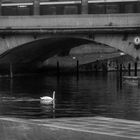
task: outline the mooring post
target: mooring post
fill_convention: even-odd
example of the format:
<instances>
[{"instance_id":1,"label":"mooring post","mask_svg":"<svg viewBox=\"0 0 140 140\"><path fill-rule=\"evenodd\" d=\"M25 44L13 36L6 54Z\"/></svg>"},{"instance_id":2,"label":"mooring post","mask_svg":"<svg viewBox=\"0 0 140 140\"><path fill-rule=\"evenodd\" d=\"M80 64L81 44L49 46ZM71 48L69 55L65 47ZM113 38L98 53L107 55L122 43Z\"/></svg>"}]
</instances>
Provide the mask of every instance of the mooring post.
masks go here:
<instances>
[{"instance_id":1,"label":"mooring post","mask_svg":"<svg viewBox=\"0 0 140 140\"><path fill-rule=\"evenodd\" d=\"M57 61L57 77L61 76L60 75L60 70L59 61Z\"/></svg>"},{"instance_id":2,"label":"mooring post","mask_svg":"<svg viewBox=\"0 0 140 140\"><path fill-rule=\"evenodd\" d=\"M119 70L119 65L117 60L116 62L116 67L117 73Z\"/></svg>"},{"instance_id":3,"label":"mooring post","mask_svg":"<svg viewBox=\"0 0 140 140\"><path fill-rule=\"evenodd\" d=\"M122 64L120 64L120 88L122 88Z\"/></svg>"},{"instance_id":4,"label":"mooring post","mask_svg":"<svg viewBox=\"0 0 140 140\"><path fill-rule=\"evenodd\" d=\"M77 75L77 79L79 79L79 60L77 60L77 70L76 71Z\"/></svg>"},{"instance_id":5,"label":"mooring post","mask_svg":"<svg viewBox=\"0 0 140 140\"><path fill-rule=\"evenodd\" d=\"M11 62L10 65L10 78L13 78L13 66Z\"/></svg>"},{"instance_id":6,"label":"mooring post","mask_svg":"<svg viewBox=\"0 0 140 140\"><path fill-rule=\"evenodd\" d=\"M128 63L128 75L131 76L131 65L132 64Z\"/></svg>"},{"instance_id":7,"label":"mooring post","mask_svg":"<svg viewBox=\"0 0 140 140\"><path fill-rule=\"evenodd\" d=\"M122 77L122 64L120 64L120 77Z\"/></svg>"},{"instance_id":8,"label":"mooring post","mask_svg":"<svg viewBox=\"0 0 140 140\"><path fill-rule=\"evenodd\" d=\"M137 76L137 62L135 62L135 71L134 76Z\"/></svg>"}]
</instances>

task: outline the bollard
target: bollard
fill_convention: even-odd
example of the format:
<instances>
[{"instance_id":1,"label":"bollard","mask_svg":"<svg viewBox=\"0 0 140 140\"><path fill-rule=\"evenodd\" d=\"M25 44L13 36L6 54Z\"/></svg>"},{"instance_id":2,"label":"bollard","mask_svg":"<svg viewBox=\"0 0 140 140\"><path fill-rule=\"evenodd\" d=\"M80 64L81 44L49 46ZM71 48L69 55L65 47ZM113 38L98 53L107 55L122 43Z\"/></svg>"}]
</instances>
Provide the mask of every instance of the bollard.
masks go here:
<instances>
[{"instance_id":1,"label":"bollard","mask_svg":"<svg viewBox=\"0 0 140 140\"><path fill-rule=\"evenodd\" d=\"M135 62L135 71L134 76L137 76L137 62Z\"/></svg>"},{"instance_id":2,"label":"bollard","mask_svg":"<svg viewBox=\"0 0 140 140\"><path fill-rule=\"evenodd\" d=\"M132 64L128 63L128 75L131 76L131 65Z\"/></svg>"}]
</instances>

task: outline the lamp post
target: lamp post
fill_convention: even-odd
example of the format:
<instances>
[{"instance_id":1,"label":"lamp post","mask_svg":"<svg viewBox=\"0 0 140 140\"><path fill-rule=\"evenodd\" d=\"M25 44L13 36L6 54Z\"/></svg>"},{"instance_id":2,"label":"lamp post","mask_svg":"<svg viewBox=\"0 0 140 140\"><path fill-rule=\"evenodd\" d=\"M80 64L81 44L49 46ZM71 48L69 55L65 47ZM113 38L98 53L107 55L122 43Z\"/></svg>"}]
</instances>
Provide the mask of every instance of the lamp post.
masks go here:
<instances>
[{"instance_id":1,"label":"lamp post","mask_svg":"<svg viewBox=\"0 0 140 140\"><path fill-rule=\"evenodd\" d=\"M76 60L76 71L77 81L79 78L79 61L76 57L72 57L73 60Z\"/></svg>"}]
</instances>

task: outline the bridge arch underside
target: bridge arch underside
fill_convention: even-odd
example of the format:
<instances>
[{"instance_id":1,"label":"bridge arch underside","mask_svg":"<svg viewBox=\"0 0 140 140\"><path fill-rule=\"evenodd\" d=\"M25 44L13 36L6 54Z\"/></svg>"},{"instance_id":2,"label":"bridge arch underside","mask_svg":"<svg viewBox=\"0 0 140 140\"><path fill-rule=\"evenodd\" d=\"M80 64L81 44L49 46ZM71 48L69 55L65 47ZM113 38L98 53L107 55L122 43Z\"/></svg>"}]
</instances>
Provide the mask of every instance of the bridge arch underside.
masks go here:
<instances>
[{"instance_id":1,"label":"bridge arch underside","mask_svg":"<svg viewBox=\"0 0 140 140\"><path fill-rule=\"evenodd\" d=\"M72 37L60 37L56 36L58 37L49 37L32 41L28 43L23 44L19 46L9 49L0 55L0 64L7 63L17 64L24 63L33 63L43 61L55 55L55 54L59 54L60 52L69 50L74 47L76 47L80 45L91 43L95 42L87 39Z\"/></svg>"},{"instance_id":2,"label":"bridge arch underside","mask_svg":"<svg viewBox=\"0 0 140 140\"><path fill-rule=\"evenodd\" d=\"M31 36L18 36L17 38L12 37L8 37L0 40L2 42L2 41L6 43L2 43L0 44L3 44L3 51L1 48L0 53L0 64L7 64L11 63L16 65L17 64L28 64L37 63L41 61L43 62L45 60L55 55L55 54L59 54L62 51L69 50L72 48L85 44L93 43L102 44L112 47L124 52L129 55L135 58L140 58L140 50L135 48L134 42L133 41L135 36L138 36L135 34L126 34L128 35L122 34L97 34L91 39L90 39L84 36L85 37L67 36L54 36L48 37L44 36L40 38L36 39ZM13 45L12 43L14 39L19 39L18 43ZM24 37L25 37L24 41L22 41Z\"/></svg>"}]
</instances>

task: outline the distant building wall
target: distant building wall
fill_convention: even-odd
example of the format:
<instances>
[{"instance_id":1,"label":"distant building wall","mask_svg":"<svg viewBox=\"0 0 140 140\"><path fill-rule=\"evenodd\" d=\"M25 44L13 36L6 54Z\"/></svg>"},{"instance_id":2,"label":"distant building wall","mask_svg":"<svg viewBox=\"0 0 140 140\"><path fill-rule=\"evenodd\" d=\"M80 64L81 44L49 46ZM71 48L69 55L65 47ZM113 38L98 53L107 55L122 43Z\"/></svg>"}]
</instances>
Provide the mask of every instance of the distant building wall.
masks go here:
<instances>
[{"instance_id":1,"label":"distant building wall","mask_svg":"<svg viewBox=\"0 0 140 140\"><path fill-rule=\"evenodd\" d=\"M69 1L65 0L46 0L48 1L42 0L26 0L22 1L16 0L9 0L7 3L7 0L2 0L2 4L0 0L0 5L2 5L2 7L1 9L0 7L0 13L3 15L40 15L38 14L45 15L54 15L81 14L103 14L122 13L139 13L140 11L140 1L123 1L123 0L120 2L108 2L108 0L106 0L103 2L99 2L97 1L92 3L92 1L88 2L88 0L74 0L76 1L68 0ZM18 4L16 3L27 3L25 4ZM10 4L7 6L3 4L5 4ZM15 6L14 4L15 2Z\"/></svg>"}]
</instances>

